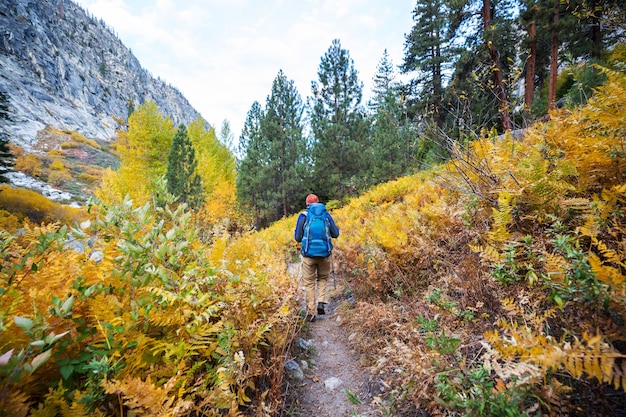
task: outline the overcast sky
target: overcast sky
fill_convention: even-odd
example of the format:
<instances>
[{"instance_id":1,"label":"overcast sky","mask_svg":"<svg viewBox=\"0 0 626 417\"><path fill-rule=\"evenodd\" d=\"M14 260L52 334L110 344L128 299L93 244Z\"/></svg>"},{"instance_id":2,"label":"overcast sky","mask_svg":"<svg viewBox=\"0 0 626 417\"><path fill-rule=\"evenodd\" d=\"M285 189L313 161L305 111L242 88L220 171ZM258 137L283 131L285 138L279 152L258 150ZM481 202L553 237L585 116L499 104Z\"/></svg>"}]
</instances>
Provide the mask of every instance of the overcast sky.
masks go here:
<instances>
[{"instance_id":1,"label":"overcast sky","mask_svg":"<svg viewBox=\"0 0 626 417\"><path fill-rule=\"evenodd\" d=\"M76 0L96 18L104 20L139 60L144 68L180 90L194 107L219 132L224 118L229 121L236 141L240 135L247 113L254 101L259 101L263 107L278 71L282 69L286 77L294 82L304 102L311 94L311 81L318 80L317 72L322 57L331 45L332 39L339 39L343 49L347 49L364 86L364 104L371 94L372 80L385 49L395 67L402 63L405 38L413 26L412 15L416 0Z\"/></svg>"}]
</instances>

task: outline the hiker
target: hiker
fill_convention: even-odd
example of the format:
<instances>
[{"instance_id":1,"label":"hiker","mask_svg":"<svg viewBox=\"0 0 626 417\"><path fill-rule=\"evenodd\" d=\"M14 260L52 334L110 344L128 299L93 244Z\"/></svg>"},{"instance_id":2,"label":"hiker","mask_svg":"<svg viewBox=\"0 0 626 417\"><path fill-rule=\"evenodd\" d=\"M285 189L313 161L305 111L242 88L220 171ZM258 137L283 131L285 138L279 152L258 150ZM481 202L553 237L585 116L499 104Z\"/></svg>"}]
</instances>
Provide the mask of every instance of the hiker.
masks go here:
<instances>
[{"instance_id":1,"label":"hiker","mask_svg":"<svg viewBox=\"0 0 626 417\"><path fill-rule=\"evenodd\" d=\"M320 203L318 197L314 194L309 194L306 198L306 209L298 217L294 234L295 240L301 244L301 250L302 260L301 265L306 295L307 310L306 319L311 322L315 320L317 314L324 315L327 301L326 292L327 279L331 271L332 238L338 238L339 231L330 213L327 212L324 204ZM315 288L317 282L317 299Z\"/></svg>"}]
</instances>

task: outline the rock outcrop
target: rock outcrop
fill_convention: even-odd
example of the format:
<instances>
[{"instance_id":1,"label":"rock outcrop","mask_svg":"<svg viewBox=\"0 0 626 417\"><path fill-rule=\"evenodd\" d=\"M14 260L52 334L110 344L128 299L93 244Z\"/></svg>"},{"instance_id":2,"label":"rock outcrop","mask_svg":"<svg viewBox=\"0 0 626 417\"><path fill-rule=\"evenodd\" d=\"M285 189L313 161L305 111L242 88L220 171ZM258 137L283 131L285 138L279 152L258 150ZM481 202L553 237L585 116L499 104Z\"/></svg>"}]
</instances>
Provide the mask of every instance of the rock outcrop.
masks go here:
<instances>
[{"instance_id":1,"label":"rock outcrop","mask_svg":"<svg viewBox=\"0 0 626 417\"><path fill-rule=\"evenodd\" d=\"M37 140L37 132L47 126L62 130L75 130L90 138L110 140L118 129L126 122L130 106L136 106L148 100L155 101L162 113L169 116L174 122L187 124L197 117L198 113L175 87L153 77L141 65L131 52L103 22L90 16L78 5L69 0L3 0L0 9L0 88L8 97L13 120L4 127L11 141L26 149L32 148Z\"/></svg>"}]
</instances>

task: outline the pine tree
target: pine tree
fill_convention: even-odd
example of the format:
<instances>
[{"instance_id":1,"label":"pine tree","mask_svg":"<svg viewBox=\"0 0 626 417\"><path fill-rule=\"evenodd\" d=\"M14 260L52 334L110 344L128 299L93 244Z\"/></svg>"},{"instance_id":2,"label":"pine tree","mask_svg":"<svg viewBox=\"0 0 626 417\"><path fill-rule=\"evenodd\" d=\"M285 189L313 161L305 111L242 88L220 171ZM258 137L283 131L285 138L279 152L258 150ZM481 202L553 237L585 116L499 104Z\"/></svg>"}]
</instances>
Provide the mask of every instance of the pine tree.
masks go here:
<instances>
[{"instance_id":1,"label":"pine tree","mask_svg":"<svg viewBox=\"0 0 626 417\"><path fill-rule=\"evenodd\" d=\"M367 175L371 180L373 184L389 181L409 172L411 166L415 165L415 149L412 128L412 123L408 119L400 83L396 81L394 67L385 50L379 63L373 81L373 96L368 105L373 111L370 135L371 141L372 163Z\"/></svg>"},{"instance_id":2,"label":"pine tree","mask_svg":"<svg viewBox=\"0 0 626 417\"><path fill-rule=\"evenodd\" d=\"M191 141L187 133L187 129L185 125L181 124L173 138L167 161L167 169L166 176L169 192L176 197L179 202L185 202L192 208L199 208L204 201L201 177L196 173L197 162L195 156L195 152Z\"/></svg>"},{"instance_id":3,"label":"pine tree","mask_svg":"<svg viewBox=\"0 0 626 417\"><path fill-rule=\"evenodd\" d=\"M411 81L411 90L416 92L417 101L411 104L416 105L418 113L433 119L438 127L443 124L444 116L442 106L442 101L444 92L442 76L446 63L450 63L450 54L448 49L449 9L444 0L419 0L416 5L413 14L414 25L405 40L405 52L404 61L401 67L403 73L416 72L417 76Z\"/></svg>"},{"instance_id":4,"label":"pine tree","mask_svg":"<svg viewBox=\"0 0 626 417\"><path fill-rule=\"evenodd\" d=\"M550 58L550 70L548 94L548 110L554 110L556 107L557 83L559 61L558 56L560 27L559 23L562 7L559 1L553 1L553 14L551 29Z\"/></svg>"},{"instance_id":5,"label":"pine tree","mask_svg":"<svg viewBox=\"0 0 626 417\"><path fill-rule=\"evenodd\" d=\"M626 3L622 0L570 0L562 3L560 25L563 41L567 48L567 53L574 58L583 58L595 61L602 59L607 49L626 39Z\"/></svg>"},{"instance_id":6,"label":"pine tree","mask_svg":"<svg viewBox=\"0 0 626 417\"><path fill-rule=\"evenodd\" d=\"M307 191L304 187L303 177L306 173L305 169L306 153L306 142L303 136L302 125L303 104L300 96L292 80L288 80L281 69L272 83L271 95L267 98L265 111L261 126L263 136L268 142L270 160L269 164L274 178L272 182L273 198L271 199L275 205L274 220L297 211Z\"/></svg>"},{"instance_id":7,"label":"pine tree","mask_svg":"<svg viewBox=\"0 0 626 417\"><path fill-rule=\"evenodd\" d=\"M564 2L557 0L524 0L520 15L522 24L528 28L527 44L528 50L528 58L523 60L526 64L526 89L524 106L532 110L529 119L543 116L549 108L555 108L558 102L567 105L579 105L593 94L593 89L604 82L604 78L594 67L580 64L589 63L593 64L602 59L610 48L624 39L626 28L624 16L626 12L623 1L613 0L573 0ZM567 64L567 70L563 71L563 65ZM536 59L533 66L533 54Z\"/></svg>"},{"instance_id":8,"label":"pine tree","mask_svg":"<svg viewBox=\"0 0 626 417\"><path fill-rule=\"evenodd\" d=\"M538 57L539 59L538 48L539 45L537 29L539 17L539 7L536 0L525 0L525 7L520 14L521 20L527 32L526 40L524 47L525 51L524 55L526 56L525 60L524 99L524 107L525 119L528 119L528 115L533 103L535 92L535 82L537 71Z\"/></svg>"},{"instance_id":9,"label":"pine tree","mask_svg":"<svg viewBox=\"0 0 626 417\"><path fill-rule=\"evenodd\" d=\"M13 163L13 156L9 147L9 141L4 132L5 131L4 126L10 119L10 115L7 96L0 90L0 183L6 183L10 181L5 176L8 172L12 171Z\"/></svg>"},{"instance_id":10,"label":"pine tree","mask_svg":"<svg viewBox=\"0 0 626 417\"><path fill-rule=\"evenodd\" d=\"M254 208L257 226L262 227L272 222L297 211L301 206L301 202L308 191L304 179L308 173L306 169L308 160L306 140L303 135L302 121L303 107L302 101L293 81L288 80L281 69L273 82L271 92L266 101L266 109L262 110L258 102L254 103L248 115L240 141L240 152L243 156L239 168L237 180L237 189L239 200L243 203Z\"/></svg>"},{"instance_id":11,"label":"pine tree","mask_svg":"<svg viewBox=\"0 0 626 417\"><path fill-rule=\"evenodd\" d=\"M495 7L490 0L482 0L483 4L482 12L483 22L483 37L491 59L493 83L493 90L497 100L498 108L503 131L507 131L513 129L510 111L510 104L506 85L503 73L502 55L500 51L500 39L495 23Z\"/></svg>"},{"instance_id":12,"label":"pine tree","mask_svg":"<svg viewBox=\"0 0 626 417\"><path fill-rule=\"evenodd\" d=\"M554 20L554 0L523 0L520 15L520 22L526 30L526 37L522 44L522 59L525 63L524 104L526 122L532 122L532 114L528 111L533 109L536 93L541 90L549 79L549 69L551 61ZM539 111L542 116L545 111L545 107Z\"/></svg>"},{"instance_id":13,"label":"pine tree","mask_svg":"<svg viewBox=\"0 0 626 417\"><path fill-rule=\"evenodd\" d=\"M394 96L394 100L400 101L401 89L400 83L396 81L396 76L393 64L389 56L386 48L377 66L377 70L373 79L372 98L368 103L369 109L376 110L379 106L387 101L388 96Z\"/></svg>"},{"instance_id":14,"label":"pine tree","mask_svg":"<svg viewBox=\"0 0 626 417\"><path fill-rule=\"evenodd\" d=\"M335 39L322 58L318 70L318 81L312 82L312 101L311 128L313 136L313 163L314 179L312 186L316 193L324 200L339 199L356 194L372 181L363 177L371 161L371 156L367 123L360 105L363 87L348 51L342 48L339 40Z\"/></svg>"},{"instance_id":15,"label":"pine tree","mask_svg":"<svg viewBox=\"0 0 626 417\"><path fill-rule=\"evenodd\" d=\"M269 222L265 210L262 206L264 201L267 197L267 185L264 180L267 176L269 171L268 164L268 158L267 143L263 138L261 130L261 122L263 115L263 111L259 102L255 101L248 112L239 140L238 153L241 158L238 164L236 183L237 200L242 206L252 210L258 227Z\"/></svg>"},{"instance_id":16,"label":"pine tree","mask_svg":"<svg viewBox=\"0 0 626 417\"><path fill-rule=\"evenodd\" d=\"M459 139L468 132L478 132L482 129L496 128L502 131L511 127L511 107L508 84L512 79L515 69L514 65L517 60L520 31L514 13L517 8L516 0L500 0L491 2L487 0L462 0L449 3L450 33L451 44L458 46L452 51L455 53L454 68L451 79L447 86L444 100L447 116L443 129L448 136Z\"/></svg>"}]
</instances>

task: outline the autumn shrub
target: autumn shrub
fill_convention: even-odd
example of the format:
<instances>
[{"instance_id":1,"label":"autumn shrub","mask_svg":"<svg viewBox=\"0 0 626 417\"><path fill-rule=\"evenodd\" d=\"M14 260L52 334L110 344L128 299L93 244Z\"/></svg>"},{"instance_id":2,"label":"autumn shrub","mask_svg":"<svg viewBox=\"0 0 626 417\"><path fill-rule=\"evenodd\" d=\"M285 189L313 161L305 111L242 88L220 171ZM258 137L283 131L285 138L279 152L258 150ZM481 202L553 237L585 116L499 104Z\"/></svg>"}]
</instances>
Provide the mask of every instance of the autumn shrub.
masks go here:
<instances>
[{"instance_id":1,"label":"autumn shrub","mask_svg":"<svg viewBox=\"0 0 626 417\"><path fill-rule=\"evenodd\" d=\"M96 183L100 180L100 176L84 172L78 175L78 179L90 183Z\"/></svg>"},{"instance_id":2,"label":"autumn shrub","mask_svg":"<svg viewBox=\"0 0 626 417\"><path fill-rule=\"evenodd\" d=\"M11 142L9 144L9 148L12 155L17 158L18 157L24 155L25 152L23 148Z\"/></svg>"},{"instance_id":3,"label":"autumn shrub","mask_svg":"<svg viewBox=\"0 0 626 417\"><path fill-rule=\"evenodd\" d=\"M395 409L398 415L423 406L433 414L453 412L469 415L520 415L538 413L564 413L571 409L570 392L583 381L593 379L606 389L609 384L623 393L626 373L623 342L626 317L624 297L626 289L623 236L626 228L622 205L626 202L624 170L626 75L607 70L608 81L583 107L552 113L550 121L530 127L521 138L484 131L482 138L463 146L450 144L452 160L432 170L373 188L333 214L341 230L335 256L358 302L345 315L349 324L360 331L351 343L369 359L372 372L394 386L390 396L378 399L383 409ZM584 413L594 413L591 401ZM597 402L612 407L598 395Z\"/></svg>"},{"instance_id":4,"label":"autumn shrub","mask_svg":"<svg viewBox=\"0 0 626 417\"><path fill-rule=\"evenodd\" d=\"M88 165L79 165L81 169L85 174L98 177L102 176L103 168L99 167L100 166Z\"/></svg>"},{"instance_id":5,"label":"autumn shrub","mask_svg":"<svg viewBox=\"0 0 626 417\"><path fill-rule=\"evenodd\" d=\"M84 214L82 210L53 201L42 195L34 191L24 189L14 188L4 185L0 185L0 208L21 218L24 217L37 224L42 223L53 223L58 222L64 224L72 224L82 218Z\"/></svg>"},{"instance_id":6,"label":"autumn shrub","mask_svg":"<svg viewBox=\"0 0 626 417\"><path fill-rule=\"evenodd\" d=\"M73 179L65 166L62 161L58 159L54 159L50 165L49 164L48 182L54 186L60 186Z\"/></svg>"},{"instance_id":7,"label":"autumn shrub","mask_svg":"<svg viewBox=\"0 0 626 417\"><path fill-rule=\"evenodd\" d=\"M55 159L50 163L49 168L52 170L63 171L67 171L67 170L63 162L59 159Z\"/></svg>"},{"instance_id":8,"label":"autumn shrub","mask_svg":"<svg viewBox=\"0 0 626 417\"><path fill-rule=\"evenodd\" d=\"M71 138L77 143L83 144L93 148L96 149L101 149L100 145L94 140L92 139L87 138L83 135L78 132L74 131L73 130L70 134Z\"/></svg>"},{"instance_id":9,"label":"autumn shrub","mask_svg":"<svg viewBox=\"0 0 626 417\"><path fill-rule=\"evenodd\" d=\"M610 384L623 391L626 380L622 362L626 353L619 349L623 334L624 306L623 246L620 242L625 226L621 208L624 201L624 128L619 125L626 115L623 103L626 98L626 79L624 74L610 73L608 86L599 89L586 105L569 113L555 114L554 121L532 127L518 149L511 146L521 158L511 155L506 172L498 173L499 197L493 212L491 228L484 238L488 245L475 247L493 276L503 284L528 286L538 299L531 310L520 296L508 299L503 306L508 318L498 322L500 332L486 334L501 362L496 367L511 371L521 363L536 367L540 375L553 386L552 396L561 385L558 378L550 377L556 372L566 371L576 379L586 377ZM546 322L548 318L557 330L549 331ZM548 308L549 303L557 307L562 315ZM537 315L537 311L546 311L545 316ZM555 398L544 398L548 405ZM560 395L566 397L566 390L561 390Z\"/></svg>"},{"instance_id":10,"label":"autumn shrub","mask_svg":"<svg viewBox=\"0 0 626 417\"><path fill-rule=\"evenodd\" d=\"M33 154L22 154L24 155L17 156L15 162L15 170L23 172L32 176L37 177L41 175L42 171L43 162L40 158Z\"/></svg>"},{"instance_id":11,"label":"autumn shrub","mask_svg":"<svg viewBox=\"0 0 626 417\"><path fill-rule=\"evenodd\" d=\"M65 156L65 153L63 149L52 149L45 153L48 158L61 158Z\"/></svg>"},{"instance_id":12,"label":"autumn shrub","mask_svg":"<svg viewBox=\"0 0 626 417\"><path fill-rule=\"evenodd\" d=\"M67 171L53 170L48 174L48 182L52 185L57 187L62 185L72 180L72 177Z\"/></svg>"},{"instance_id":13,"label":"autumn shrub","mask_svg":"<svg viewBox=\"0 0 626 417\"><path fill-rule=\"evenodd\" d=\"M20 227L21 223L20 219L15 215L5 210L0 210L0 231L4 231L9 233L13 233Z\"/></svg>"},{"instance_id":14,"label":"autumn shrub","mask_svg":"<svg viewBox=\"0 0 626 417\"><path fill-rule=\"evenodd\" d=\"M194 212L193 219L199 238L205 242L210 243L225 234L235 235L252 230L252 221L244 212L238 209L235 199L234 184L226 182L216 183L214 189L210 193L205 195L204 204Z\"/></svg>"},{"instance_id":15,"label":"autumn shrub","mask_svg":"<svg viewBox=\"0 0 626 417\"><path fill-rule=\"evenodd\" d=\"M79 144L75 142L64 142L62 143L61 144L61 149L65 150L66 149L74 149L79 147Z\"/></svg>"},{"instance_id":16,"label":"autumn shrub","mask_svg":"<svg viewBox=\"0 0 626 417\"><path fill-rule=\"evenodd\" d=\"M431 270L432 262L438 262L443 265L451 260L445 250L449 246L457 247L463 252L463 243L470 238L459 213L452 213L449 203L454 199L453 193L432 181L432 172L403 178L375 188L360 198L353 201L338 212L337 217L343 231L338 240L337 260L354 276L353 288L357 294L376 297L384 301L391 296L410 295L429 286L437 277ZM462 234L456 236L456 231Z\"/></svg>"},{"instance_id":17,"label":"autumn shrub","mask_svg":"<svg viewBox=\"0 0 626 417\"><path fill-rule=\"evenodd\" d=\"M90 218L78 227L26 227L24 233L17 237L2 235L0 254L3 260L0 277L3 292L0 340L0 376L3 387L0 402L5 413L18 417L32 413L74 415L151 415L165 414L185 416L272 415L279 405L283 354L293 332L290 295L281 284L286 281L282 260L277 262L254 240L230 242L232 253L247 253L239 259L230 257L214 262L208 254L213 250L196 239L190 216L184 205L172 206L172 197L162 194L157 207L149 204L137 208L127 199L119 206L89 206Z\"/></svg>"}]
</instances>

